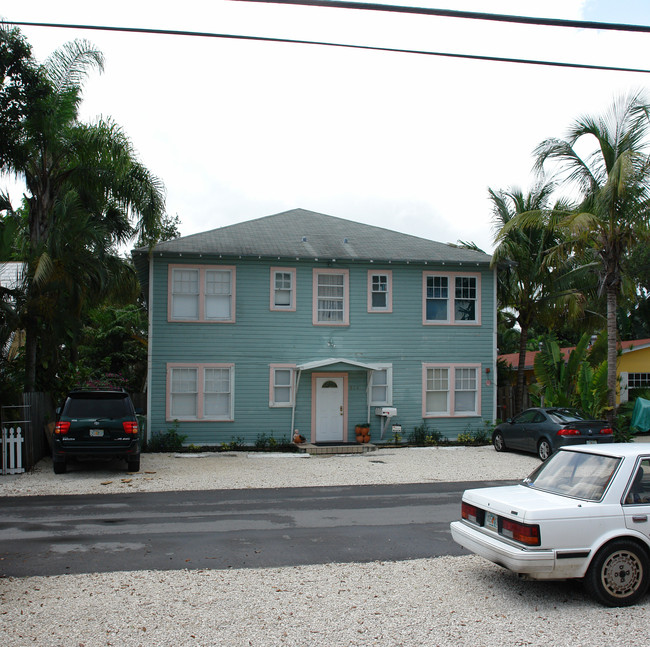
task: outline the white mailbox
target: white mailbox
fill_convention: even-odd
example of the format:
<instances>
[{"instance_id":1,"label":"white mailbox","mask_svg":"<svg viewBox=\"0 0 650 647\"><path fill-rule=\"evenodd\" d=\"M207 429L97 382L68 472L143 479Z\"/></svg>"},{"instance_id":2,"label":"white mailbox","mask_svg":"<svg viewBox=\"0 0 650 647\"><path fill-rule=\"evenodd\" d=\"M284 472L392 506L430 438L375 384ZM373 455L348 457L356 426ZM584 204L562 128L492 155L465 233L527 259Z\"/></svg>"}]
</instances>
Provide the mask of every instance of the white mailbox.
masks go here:
<instances>
[{"instance_id":1,"label":"white mailbox","mask_svg":"<svg viewBox=\"0 0 650 647\"><path fill-rule=\"evenodd\" d=\"M394 417L398 414L396 408L392 407L379 407L375 409L375 414L379 416L390 418Z\"/></svg>"}]
</instances>

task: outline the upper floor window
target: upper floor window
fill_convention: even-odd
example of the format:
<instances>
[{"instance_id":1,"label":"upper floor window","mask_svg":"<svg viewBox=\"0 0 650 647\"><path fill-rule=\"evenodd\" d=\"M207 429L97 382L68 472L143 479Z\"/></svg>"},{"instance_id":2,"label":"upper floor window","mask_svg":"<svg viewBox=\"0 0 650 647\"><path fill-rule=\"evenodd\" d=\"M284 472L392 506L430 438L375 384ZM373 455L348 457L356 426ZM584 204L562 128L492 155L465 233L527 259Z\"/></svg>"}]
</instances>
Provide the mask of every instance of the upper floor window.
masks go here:
<instances>
[{"instance_id":1,"label":"upper floor window","mask_svg":"<svg viewBox=\"0 0 650 647\"><path fill-rule=\"evenodd\" d=\"M270 292L271 296L270 307L271 310L296 311L296 268L271 268L271 283Z\"/></svg>"},{"instance_id":2,"label":"upper floor window","mask_svg":"<svg viewBox=\"0 0 650 647\"><path fill-rule=\"evenodd\" d=\"M349 270L336 270L314 269L313 290L313 325L349 325Z\"/></svg>"},{"instance_id":3,"label":"upper floor window","mask_svg":"<svg viewBox=\"0 0 650 647\"><path fill-rule=\"evenodd\" d=\"M234 322L235 302L235 268L223 266L175 266L169 267L169 321L225 322L230 323Z\"/></svg>"},{"instance_id":4,"label":"upper floor window","mask_svg":"<svg viewBox=\"0 0 650 647\"><path fill-rule=\"evenodd\" d=\"M368 271L368 312L392 312L392 272L388 271L379 273Z\"/></svg>"},{"instance_id":5,"label":"upper floor window","mask_svg":"<svg viewBox=\"0 0 650 647\"><path fill-rule=\"evenodd\" d=\"M233 419L234 392L234 366L230 364L180 364L168 366L167 383L167 420L200 420L221 421Z\"/></svg>"},{"instance_id":6,"label":"upper floor window","mask_svg":"<svg viewBox=\"0 0 650 647\"><path fill-rule=\"evenodd\" d=\"M423 276L423 324L480 324L480 302L478 297L480 290L480 276L472 274L461 274L425 272Z\"/></svg>"}]
</instances>

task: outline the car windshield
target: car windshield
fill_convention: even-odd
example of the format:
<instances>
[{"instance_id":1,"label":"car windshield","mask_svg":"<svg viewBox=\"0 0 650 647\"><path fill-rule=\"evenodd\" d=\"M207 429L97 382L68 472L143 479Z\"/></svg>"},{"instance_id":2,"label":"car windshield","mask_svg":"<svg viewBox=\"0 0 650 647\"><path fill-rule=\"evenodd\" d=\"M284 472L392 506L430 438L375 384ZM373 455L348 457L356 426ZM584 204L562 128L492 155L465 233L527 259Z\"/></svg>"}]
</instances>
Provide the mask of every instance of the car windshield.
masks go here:
<instances>
[{"instance_id":1,"label":"car windshield","mask_svg":"<svg viewBox=\"0 0 650 647\"><path fill-rule=\"evenodd\" d=\"M591 501L597 501L601 499L611 480L620 461L619 458L583 452L567 451L559 451L524 480L524 484L530 487L552 493L584 499Z\"/></svg>"},{"instance_id":2,"label":"car windshield","mask_svg":"<svg viewBox=\"0 0 650 647\"><path fill-rule=\"evenodd\" d=\"M563 423L586 420L585 416L575 409L552 409L547 411L548 415L556 422Z\"/></svg>"}]
</instances>

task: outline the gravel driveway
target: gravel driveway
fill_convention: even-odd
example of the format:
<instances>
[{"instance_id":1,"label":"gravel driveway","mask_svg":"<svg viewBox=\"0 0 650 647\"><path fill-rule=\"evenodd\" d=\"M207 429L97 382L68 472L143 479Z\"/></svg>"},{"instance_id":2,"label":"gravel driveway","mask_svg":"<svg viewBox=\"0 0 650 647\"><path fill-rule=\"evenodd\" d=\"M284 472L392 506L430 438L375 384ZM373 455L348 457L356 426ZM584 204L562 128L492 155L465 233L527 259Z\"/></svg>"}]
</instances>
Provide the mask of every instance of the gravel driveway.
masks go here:
<instances>
[{"instance_id":1,"label":"gravel driveway","mask_svg":"<svg viewBox=\"0 0 650 647\"><path fill-rule=\"evenodd\" d=\"M650 598L630 609L606 609L591 601L576 582L547 583L519 581L515 575L475 556L424 559L395 563L335 564L267 569L158 571L0 579L0 627L5 647L32 645L67 647L201 645L272 647L276 645L509 647L522 646L647 646L650 621ZM41 461L33 473L0 478L0 497L88 492L114 492L370 484L522 478L540 463L536 458L518 454L497 454L491 447L462 448L384 449L364 455L309 458L297 455L236 453L198 455L144 454L139 474L125 474L117 465L93 464L55 477L49 460Z\"/></svg>"}]
</instances>

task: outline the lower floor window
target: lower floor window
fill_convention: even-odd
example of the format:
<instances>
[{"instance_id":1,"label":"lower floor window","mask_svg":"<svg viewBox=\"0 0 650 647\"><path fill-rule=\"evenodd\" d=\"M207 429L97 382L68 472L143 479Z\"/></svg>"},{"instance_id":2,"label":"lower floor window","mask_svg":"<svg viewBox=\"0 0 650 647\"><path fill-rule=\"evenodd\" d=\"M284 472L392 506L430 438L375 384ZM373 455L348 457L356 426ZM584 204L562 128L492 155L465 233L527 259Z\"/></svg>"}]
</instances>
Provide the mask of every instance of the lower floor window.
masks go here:
<instances>
[{"instance_id":1,"label":"lower floor window","mask_svg":"<svg viewBox=\"0 0 650 647\"><path fill-rule=\"evenodd\" d=\"M457 365L423 364L423 417L439 417L469 415L480 415L480 365Z\"/></svg>"},{"instance_id":2,"label":"lower floor window","mask_svg":"<svg viewBox=\"0 0 650 647\"><path fill-rule=\"evenodd\" d=\"M269 402L269 407L291 407L294 403L295 366L291 365L270 365L270 379Z\"/></svg>"},{"instance_id":3,"label":"lower floor window","mask_svg":"<svg viewBox=\"0 0 650 647\"><path fill-rule=\"evenodd\" d=\"M650 373L628 373L628 389L645 388L650 387Z\"/></svg>"},{"instance_id":4,"label":"lower floor window","mask_svg":"<svg viewBox=\"0 0 650 647\"><path fill-rule=\"evenodd\" d=\"M234 366L230 364L184 364L182 365L169 365L167 377L167 419L174 420L207 420L216 421L233 419L234 391L233 387L234 379Z\"/></svg>"}]
</instances>

